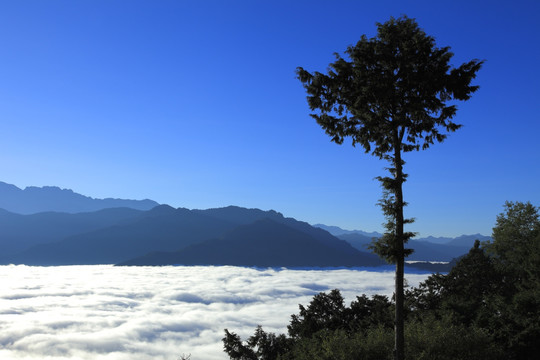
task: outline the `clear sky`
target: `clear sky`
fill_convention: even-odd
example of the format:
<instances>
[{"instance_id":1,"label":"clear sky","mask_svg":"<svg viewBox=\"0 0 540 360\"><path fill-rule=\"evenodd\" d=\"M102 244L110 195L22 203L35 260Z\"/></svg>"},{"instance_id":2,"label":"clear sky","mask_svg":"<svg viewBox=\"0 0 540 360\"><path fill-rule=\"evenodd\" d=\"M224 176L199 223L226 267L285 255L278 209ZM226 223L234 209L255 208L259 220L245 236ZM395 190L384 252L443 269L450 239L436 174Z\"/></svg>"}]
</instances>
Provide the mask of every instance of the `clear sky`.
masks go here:
<instances>
[{"instance_id":1,"label":"clear sky","mask_svg":"<svg viewBox=\"0 0 540 360\"><path fill-rule=\"evenodd\" d=\"M477 233L489 235L505 200L540 202L540 20L540 2L535 0L501 1L254 1L127 1L105 0L55 1L1 1L0 6L0 180L20 187L54 185L97 198L112 197L135 199L148 198L177 207L204 208L232 205L275 210L304 221L379 232L384 219L376 204L382 193L375 176L384 175L385 163L348 144L335 145L310 116L303 85L294 77L298 65L310 71L325 71L335 52L341 53L363 35L375 36L375 23L405 14L436 39L438 45L452 47L455 66L474 58L487 60L474 83L482 86L469 102L461 103L455 121L465 126L442 143L422 152L406 154L405 171L411 175L403 190L409 204L405 214L418 220L408 228L423 235L450 236Z\"/></svg>"}]
</instances>

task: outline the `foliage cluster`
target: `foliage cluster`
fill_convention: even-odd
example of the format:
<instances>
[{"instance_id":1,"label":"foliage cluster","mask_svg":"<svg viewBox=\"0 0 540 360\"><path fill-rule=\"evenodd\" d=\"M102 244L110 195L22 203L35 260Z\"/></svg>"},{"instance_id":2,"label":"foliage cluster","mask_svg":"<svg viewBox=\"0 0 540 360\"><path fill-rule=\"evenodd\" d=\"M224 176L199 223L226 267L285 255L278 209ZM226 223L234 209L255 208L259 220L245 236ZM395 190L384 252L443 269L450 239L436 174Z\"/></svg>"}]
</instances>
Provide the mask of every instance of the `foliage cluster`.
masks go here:
<instances>
[{"instance_id":1,"label":"foliage cluster","mask_svg":"<svg viewBox=\"0 0 540 360\"><path fill-rule=\"evenodd\" d=\"M411 359L485 359L493 360L502 359L521 360L536 359L540 350L540 244L540 230L539 209L529 203L507 202L493 230L493 242L481 244L477 241L469 253L460 259L448 274L433 274L416 288L407 289L405 296L405 357ZM321 360L359 359L366 360L393 359L393 301L384 296L360 296L347 307L338 289L315 296L307 307L300 305L299 314L292 315L287 334L266 333L260 326L245 343L237 334L225 330L224 349L232 360L312 359Z\"/></svg>"}]
</instances>

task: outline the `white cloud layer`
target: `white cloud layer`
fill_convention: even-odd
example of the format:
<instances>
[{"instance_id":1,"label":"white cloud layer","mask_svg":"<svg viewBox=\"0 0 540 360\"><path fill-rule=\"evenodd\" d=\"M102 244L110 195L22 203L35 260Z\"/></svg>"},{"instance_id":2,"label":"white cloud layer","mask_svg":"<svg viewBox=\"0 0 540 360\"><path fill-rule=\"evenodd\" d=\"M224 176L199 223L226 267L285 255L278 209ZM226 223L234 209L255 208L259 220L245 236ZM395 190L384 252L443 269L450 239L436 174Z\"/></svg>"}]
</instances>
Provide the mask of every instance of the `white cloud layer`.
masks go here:
<instances>
[{"instance_id":1,"label":"white cloud layer","mask_svg":"<svg viewBox=\"0 0 540 360\"><path fill-rule=\"evenodd\" d=\"M0 266L0 359L50 359L147 360L176 360L183 354L191 354L191 360L228 359L222 348L223 329L227 328L246 339L260 323L266 331L285 333L291 314L298 313L298 304L308 304L314 294L336 288L340 289L348 304L359 294L392 294L394 275L392 271L380 272L350 269L319 270L255 269L234 267L116 267L105 265L97 266L34 267L22 266ZM407 274L408 285L415 286L426 278L427 274Z\"/></svg>"}]
</instances>

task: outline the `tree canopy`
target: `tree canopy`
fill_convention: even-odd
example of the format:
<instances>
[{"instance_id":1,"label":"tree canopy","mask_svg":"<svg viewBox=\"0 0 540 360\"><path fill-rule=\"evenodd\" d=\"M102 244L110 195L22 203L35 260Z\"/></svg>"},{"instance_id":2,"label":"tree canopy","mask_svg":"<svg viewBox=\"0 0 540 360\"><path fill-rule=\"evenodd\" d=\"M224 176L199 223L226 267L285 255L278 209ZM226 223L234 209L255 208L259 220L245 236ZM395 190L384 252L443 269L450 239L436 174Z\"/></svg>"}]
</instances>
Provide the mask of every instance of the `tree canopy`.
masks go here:
<instances>
[{"instance_id":1,"label":"tree canopy","mask_svg":"<svg viewBox=\"0 0 540 360\"><path fill-rule=\"evenodd\" d=\"M311 114L335 143L342 144L345 137L350 137L354 145L361 145L365 151L382 158L398 149L405 152L427 148L436 141L442 142L449 132L457 130L460 126L452 121L457 111L457 106L449 100L468 100L479 87L470 84L484 61L474 59L455 68L449 63L453 55L449 47L437 47L434 38L426 34L413 19L402 17L377 24L377 35L371 39L363 35L355 46L349 46L345 52L349 60L336 53L336 61L329 65L328 74L318 72L310 73L301 67L297 68L297 74L308 94L308 103L311 110L318 112Z\"/></svg>"}]
</instances>

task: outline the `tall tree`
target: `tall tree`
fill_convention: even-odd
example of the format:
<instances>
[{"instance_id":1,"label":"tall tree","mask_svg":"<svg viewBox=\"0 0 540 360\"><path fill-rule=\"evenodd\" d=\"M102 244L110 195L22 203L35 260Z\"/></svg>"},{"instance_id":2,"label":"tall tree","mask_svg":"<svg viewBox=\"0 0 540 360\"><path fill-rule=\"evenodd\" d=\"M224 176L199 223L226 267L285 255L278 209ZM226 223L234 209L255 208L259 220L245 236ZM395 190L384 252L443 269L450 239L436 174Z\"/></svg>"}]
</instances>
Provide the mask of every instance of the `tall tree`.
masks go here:
<instances>
[{"instance_id":1,"label":"tall tree","mask_svg":"<svg viewBox=\"0 0 540 360\"><path fill-rule=\"evenodd\" d=\"M403 216L404 203L402 186L407 176L403 171L403 153L427 148L436 142L442 142L450 132L457 130L461 126L451 121L458 111L454 100L468 100L479 87L470 85L484 61L474 59L455 68L450 65L452 54L449 47L437 48L434 38L426 34L414 20L404 16L397 19L392 18L383 24L377 23L377 35L371 39L364 35L356 45L348 47L345 52L349 61L335 53L336 61L329 65L328 74L317 72L311 73L299 67L296 74L308 93L308 106L316 113L311 114L335 143L342 144L345 138L351 138L353 146L360 145L366 152L389 162L390 176L378 177L383 187L383 197L380 204L387 219L385 235L374 246L375 252L396 266L395 289L395 341L394 358L400 360L404 358L404 326L403 311L404 259L411 252L403 246L415 234L404 231L404 225L413 221Z\"/></svg>"}]
</instances>

